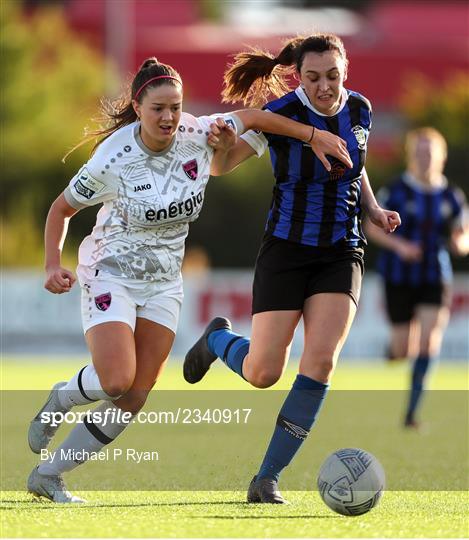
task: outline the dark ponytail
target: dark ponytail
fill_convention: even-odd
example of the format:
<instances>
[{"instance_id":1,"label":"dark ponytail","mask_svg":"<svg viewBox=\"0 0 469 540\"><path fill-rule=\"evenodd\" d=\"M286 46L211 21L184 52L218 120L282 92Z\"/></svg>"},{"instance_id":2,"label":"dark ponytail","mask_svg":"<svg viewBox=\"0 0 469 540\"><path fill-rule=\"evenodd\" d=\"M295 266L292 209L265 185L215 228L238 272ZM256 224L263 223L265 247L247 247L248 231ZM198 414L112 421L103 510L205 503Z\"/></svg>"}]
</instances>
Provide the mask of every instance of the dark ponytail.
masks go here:
<instances>
[{"instance_id":1,"label":"dark ponytail","mask_svg":"<svg viewBox=\"0 0 469 540\"><path fill-rule=\"evenodd\" d=\"M94 139L98 139L92 150L92 154L101 143L119 129L136 121L137 117L131 101L135 99L140 103L147 92L149 88L153 88L164 84L168 84L181 86L182 82L181 77L175 69L168 65L160 63L155 57L150 57L145 60L131 82L127 86L119 97L113 100L101 99L100 116L98 120L100 126L97 130L91 131L86 131L85 136L82 141L75 146L64 156L63 161L75 150L84 144ZM152 79L160 76L169 77L149 82L146 86L145 84Z\"/></svg>"},{"instance_id":2,"label":"dark ponytail","mask_svg":"<svg viewBox=\"0 0 469 540\"><path fill-rule=\"evenodd\" d=\"M342 40L334 34L314 34L308 37L298 36L287 41L276 58L268 52L253 48L248 52L242 52L234 56L234 62L224 74L224 88L222 92L223 102L233 103L242 101L245 105L258 106L265 103L272 95L278 97L290 91L287 79L295 70L300 72L305 54L309 52L315 52L319 53L331 50L337 51L347 64L346 52Z\"/></svg>"}]
</instances>

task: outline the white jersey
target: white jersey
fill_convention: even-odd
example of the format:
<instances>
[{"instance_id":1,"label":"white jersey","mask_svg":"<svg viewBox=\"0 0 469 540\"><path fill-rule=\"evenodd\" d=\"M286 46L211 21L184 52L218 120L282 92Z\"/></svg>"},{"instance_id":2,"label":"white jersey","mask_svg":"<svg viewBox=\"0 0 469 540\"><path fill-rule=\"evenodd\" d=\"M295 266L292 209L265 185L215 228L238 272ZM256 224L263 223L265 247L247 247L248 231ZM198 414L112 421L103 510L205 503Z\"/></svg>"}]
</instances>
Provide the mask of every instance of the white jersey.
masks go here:
<instances>
[{"instance_id":1,"label":"white jersey","mask_svg":"<svg viewBox=\"0 0 469 540\"><path fill-rule=\"evenodd\" d=\"M213 119L221 117L238 132L242 132L242 124L236 115L220 114L198 118L183 112L177 133L171 146L162 152L153 152L144 145L139 134L139 121L121 128L100 144L92 157L78 172L63 193L67 202L76 209L103 203L91 234L84 239L79 250L79 264L117 276L149 281L154 280L170 281L179 277L184 251L184 243L188 233L189 223L197 219L203 204L205 187L209 179L211 163L214 151L207 143L207 136Z\"/></svg>"}]
</instances>

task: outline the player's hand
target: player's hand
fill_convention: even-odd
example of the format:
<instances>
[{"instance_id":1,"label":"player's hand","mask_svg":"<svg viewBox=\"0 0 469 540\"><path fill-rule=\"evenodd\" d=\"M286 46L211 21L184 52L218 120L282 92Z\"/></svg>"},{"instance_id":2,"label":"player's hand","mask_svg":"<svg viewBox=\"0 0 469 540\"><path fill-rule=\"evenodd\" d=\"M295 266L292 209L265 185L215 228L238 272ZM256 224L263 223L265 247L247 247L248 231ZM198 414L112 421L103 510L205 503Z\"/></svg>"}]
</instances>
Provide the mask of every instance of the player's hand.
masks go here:
<instances>
[{"instance_id":1,"label":"player's hand","mask_svg":"<svg viewBox=\"0 0 469 540\"><path fill-rule=\"evenodd\" d=\"M316 129L315 128L313 137L310 144L315 154L325 167L327 171L331 171L331 165L326 156L327 154L336 158L349 168L354 167L348 151L346 141L328 131Z\"/></svg>"},{"instance_id":2,"label":"player's hand","mask_svg":"<svg viewBox=\"0 0 469 540\"><path fill-rule=\"evenodd\" d=\"M413 263L421 261L423 253L421 248L418 244L405 240L401 239L396 249L397 255L404 261L409 263Z\"/></svg>"},{"instance_id":3,"label":"player's hand","mask_svg":"<svg viewBox=\"0 0 469 540\"><path fill-rule=\"evenodd\" d=\"M453 255L463 257L469 255L469 228L465 227L464 229L458 230L453 231L452 235L450 239L450 249Z\"/></svg>"},{"instance_id":4,"label":"player's hand","mask_svg":"<svg viewBox=\"0 0 469 540\"><path fill-rule=\"evenodd\" d=\"M55 267L50 267L46 269L46 278L44 286L49 292L56 294L60 294L65 293L70 291L72 287L76 280L72 272L64 268L59 266Z\"/></svg>"},{"instance_id":5,"label":"player's hand","mask_svg":"<svg viewBox=\"0 0 469 540\"><path fill-rule=\"evenodd\" d=\"M210 125L210 132L207 139L208 144L215 150L223 152L227 151L236 144L237 138L236 134L233 128L226 123L222 118L217 118L215 122Z\"/></svg>"},{"instance_id":6,"label":"player's hand","mask_svg":"<svg viewBox=\"0 0 469 540\"><path fill-rule=\"evenodd\" d=\"M401 220L398 212L384 209L378 206L367 209L367 213L370 220L373 224L382 229L387 233L393 233L397 227L401 225Z\"/></svg>"}]
</instances>

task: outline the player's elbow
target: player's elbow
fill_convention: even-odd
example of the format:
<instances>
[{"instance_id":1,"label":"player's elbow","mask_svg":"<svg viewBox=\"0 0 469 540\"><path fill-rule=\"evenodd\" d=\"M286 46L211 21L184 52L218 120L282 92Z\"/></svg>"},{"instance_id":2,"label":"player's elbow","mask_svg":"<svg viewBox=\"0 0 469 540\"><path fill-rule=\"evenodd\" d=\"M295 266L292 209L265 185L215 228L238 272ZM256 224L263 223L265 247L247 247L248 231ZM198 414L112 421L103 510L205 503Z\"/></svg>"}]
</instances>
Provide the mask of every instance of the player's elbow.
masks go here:
<instances>
[{"instance_id":1,"label":"player's elbow","mask_svg":"<svg viewBox=\"0 0 469 540\"><path fill-rule=\"evenodd\" d=\"M52 204L49 211L49 215L54 215L59 216L64 219L68 219L78 212L78 210L70 205L67 201L65 197L63 191Z\"/></svg>"}]
</instances>

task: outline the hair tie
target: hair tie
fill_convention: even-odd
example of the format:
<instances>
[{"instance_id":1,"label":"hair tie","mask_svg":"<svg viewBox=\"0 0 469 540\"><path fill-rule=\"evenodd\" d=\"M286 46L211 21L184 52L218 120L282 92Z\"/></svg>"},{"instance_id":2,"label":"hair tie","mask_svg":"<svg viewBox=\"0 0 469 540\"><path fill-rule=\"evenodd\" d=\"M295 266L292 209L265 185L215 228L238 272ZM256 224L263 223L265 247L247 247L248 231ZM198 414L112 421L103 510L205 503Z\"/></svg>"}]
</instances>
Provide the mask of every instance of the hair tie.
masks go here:
<instances>
[{"instance_id":1,"label":"hair tie","mask_svg":"<svg viewBox=\"0 0 469 540\"><path fill-rule=\"evenodd\" d=\"M151 78L147 81L141 85L141 86L136 93L134 97L135 101L136 100L138 96L145 87L150 83L156 80L161 79L171 79L177 81L182 87L182 81L178 78L173 76L167 75L162 75Z\"/></svg>"}]
</instances>

